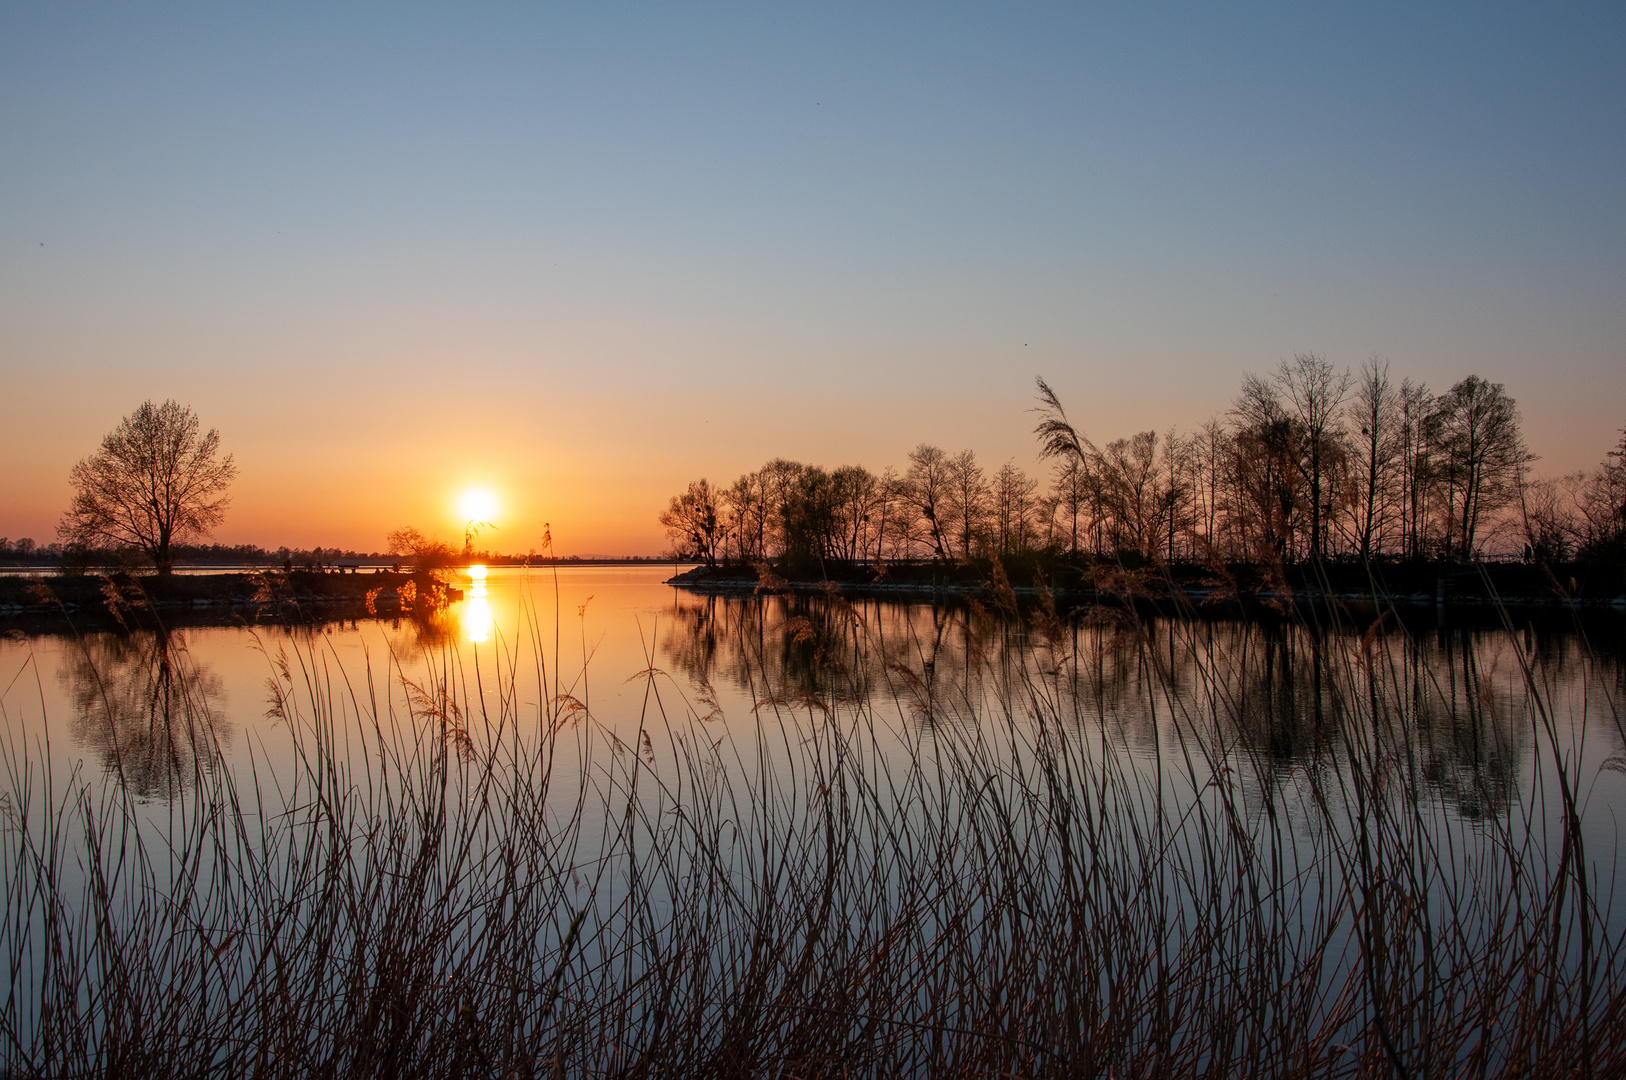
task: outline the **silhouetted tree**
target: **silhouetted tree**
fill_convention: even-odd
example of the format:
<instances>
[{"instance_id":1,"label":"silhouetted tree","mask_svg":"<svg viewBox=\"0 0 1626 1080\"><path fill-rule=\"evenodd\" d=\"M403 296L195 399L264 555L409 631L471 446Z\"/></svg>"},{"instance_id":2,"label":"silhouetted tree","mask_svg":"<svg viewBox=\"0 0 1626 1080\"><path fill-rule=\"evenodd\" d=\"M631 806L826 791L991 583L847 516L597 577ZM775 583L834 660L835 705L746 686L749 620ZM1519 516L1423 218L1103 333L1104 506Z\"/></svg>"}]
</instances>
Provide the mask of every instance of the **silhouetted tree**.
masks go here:
<instances>
[{"instance_id":1,"label":"silhouetted tree","mask_svg":"<svg viewBox=\"0 0 1626 1080\"><path fill-rule=\"evenodd\" d=\"M848 564L863 560L870 545L871 534L878 525L877 518L884 517L884 486L879 478L862 465L848 465L836 469L831 475L836 534L832 538L832 555Z\"/></svg>"},{"instance_id":2,"label":"silhouetted tree","mask_svg":"<svg viewBox=\"0 0 1626 1080\"><path fill-rule=\"evenodd\" d=\"M1427 553L1431 490L1434 474L1429 418L1434 409L1434 397L1424 384L1403 380L1400 391L1400 509L1402 517L1402 555L1413 560L1423 559Z\"/></svg>"},{"instance_id":3,"label":"silhouetted tree","mask_svg":"<svg viewBox=\"0 0 1626 1080\"><path fill-rule=\"evenodd\" d=\"M736 553L743 561L786 557L801 568L928 556L942 563L979 554L1003 556L1047 548L1110 557L1128 553L1164 560L1252 561L1271 568L1310 558L1399 554L1412 558L1472 552L1487 528L1512 538L1521 516L1505 512L1516 499L1530 545L1547 553L1626 538L1620 491L1626 487L1626 441L1595 476L1520 485L1526 462L1512 401L1501 387L1472 376L1440 399L1410 379L1393 386L1387 361L1372 357L1355 380L1319 355L1305 353L1266 377L1249 374L1228 417L1213 417L1193 434L1142 432L1098 447L1078 432L1045 380L1038 379L1040 455L1057 463L1046 495L1012 461L988 477L969 448L953 456L925 443L913 449L904 476L849 465L830 470L777 458L718 493L674 507L661 517L696 555Z\"/></svg>"},{"instance_id":4,"label":"silhouetted tree","mask_svg":"<svg viewBox=\"0 0 1626 1080\"><path fill-rule=\"evenodd\" d=\"M900 490L905 500L915 508L923 522L935 560L946 561L950 557L945 535L946 523L944 519L949 505L950 474L948 457L940 448L921 443L909 455L910 465Z\"/></svg>"},{"instance_id":5,"label":"silhouetted tree","mask_svg":"<svg viewBox=\"0 0 1626 1080\"><path fill-rule=\"evenodd\" d=\"M962 559L970 558L985 530L988 513L989 486L983 470L976 460L974 451L967 449L947 460L947 508L953 523L954 540L958 542L959 554Z\"/></svg>"},{"instance_id":6,"label":"silhouetted tree","mask_svg":"<svg viewBox=\"0 0 1626 1080\"><path fill-rule=\"evenodd\" d=\"M149 399L104 438L98 451L74 464L69 477L75 491L68 512L57 530L65 545L83 548L108 547L145 551L161 574L171 573L171 544L206 535L223 519L230 498L224 493L237 473L231 455L219 458L219 433L213 428L200 436L198 417L188 408L170 400L155 406Z\"/></svg>"},{"instance_id":7,"label":"silhouetted tree","mask_svg":"<svg viewBox=\"0 0 1626 1080\"><path fill-rule=\"evenodd\" d=\"M1247 557L1260 561L1279 563L1293 556L1292 545L1304 505L1303 475L1299 465L1303 434L1297 421L1286 412L1272 385L1251 374L1244 377L1243 391L1232 411L1235 423L1232 440L1236 495L1234 510Z\"/></svg>"},{"instance_id":8,"label":"silhouetted tree","mask_svg":"<svg viewBox=\"0 0 1626 1080\"><path fill-rule=\"evenodd\" d=\"M1362 368L1351 408L1351 421L1359 432L1350 456L1351 496L1349 504L1353 512L1353 528L1357 555L1364 560L1380 553L1387 528L1393 516L1397 465L1402 455L1405 436L1400 394L1389 380L1389 361L1373 357Z\"/></svg>"},{"instance_id":9,"label":"silhouetted tree","mask_svg":"<svg viewBox=\"0 0 1626 1080\"><path fill-rule=\"evenodd\" d=\"M991 487L992 533L995 549L999 554L1006 555L1029 550L1033 545L1034 518L1036 510L1037 483L1012 462L1005 462L994 476Z\"/></svg>"},{"instance_id":10,"label":"silhouetted tree","mask_svg":"<svg viewBox=\"0 0 1626 1080\"><path fill-rule=\"evenodd\" d=\"M901 495L901 481L892 467L888 465L877 478L876 492L871 511L872 521L871 539L874 560L878 565L885 557L886 551L896 549L900 540L907 544L909 519L906 506Z\"/></svg>"},{"instance_id":11,"label":"silhouetted tree","mask_svg":"<svg viewBox=\"0 0 1626 1080\"><path fill-rule=\"evenodd\" d=\"M1293 463L1301 475L1304 486L1304 510L1309 526L1309 554L1313 559L1326 556L1325 525L1335 508L1331 503L1328 480L1341 465L1343 449L1340 409L1351 379L1347 371L1338 372L1326 358L1312 353L1297 353L1292 363L1283 362L1272 380L1283 401L1283 410L1294 422L1297 445Z\"/></svg>"},{"instance_id":12,"label":"silhouetted tree","mask_svg":"<svg viewBox=\"0 0 1626 1080\"><path fill-rule=\"evenodd\" d=\"M1557 480L1521 477L1518 486L1518 504L1526 557L1542 563L1560 562L1568 559L1575 549L1578 531L1572 491L1584 481L1584 474L1577 474Z\"/></svg>"},{"instance_id":13,"label":"silhouetted tree","mask_svg":"<svg viewBox=\"0 0 1626 1080\"><path fill-rule=\"evenodd\" d=\"M1052 484L1052 494L1059 538L1064 527L1066 540L1064 547L1070 553L1080 552L1080 527L1089 494L1087 470L1083 462L1070 456L1057 464Z\"/></svg>"},{"instance_id":14,"label":"silhouetted tree","mask_svg":"<svg viewBox=\"0 0 1626 1080\"><path fill-rule=\"evenodd\" d=\"M770 537L770 517L773 513L769 506L769 497L762 469L741 476L720 495L731 522L731 533L739 559L743 564L767 560Z\"/></svg>"},{"instance_id":15,"label":"silhouetted tree","mask_svg":"<svg viewBox=\"0 0 1626 1080\"><path fill-rule=\"evenodd\" d=\"M1157 433L1149 431L1108 443L1100 453L1098 471L1105 487L1109 537L1118 551L1132 551L1142 556L1150 556L1156 553L1162 533L1157 468Z\"/></svg>"},{"instance_id":16,"label":"silhouetted tree","mask_svg":"<svg viewBox=\"0 0 1626 1080\"><path fill-rule=\"evenodd\" d=\"M1439 475L1445 487L1447 520L1446 551L1464 558L1473 557L1480 522L1491 512L1509 504L1517 494L1517 483L1526 464L1531 460L1524 450L1516 405L1502 384L1489 382L1471 374L1438 399L1429 419L1429 438L1439 453Z\"/></svg>"},{"instance_id":17,"label":"silhouetted tree","mask_svg":"<svg viewBox=\"0 0 1626 1080\"><path fill-rule=\"evenodd\" d=\"M419 569L435 569L452 565L458 560L458 552L449 542L428 535L413 527L405 526L386 535L386 550L388 554L411 559Z\"/></svg>"},{"instance_id":18,"label":"silhouetted tree","mask_svg":"<svg viewBox=\"0 0 1626 1080\"><path fill-rule=\"evenodd\" d=\"M1221 536L1232 472L1233 448L1229 433L1217 418L1210 418L1193 437L1191 445L1194 532L1202 555L1207 560L1224 559L1227 548Z\"/></svg>"},{"instance_id":19,"label":"silhouetted tree","mask_svg":"<svg viewBox=\"0 0 1626 1080\"><path fill-rule=\"evenodd\" d=\"M1158 510L1166 560L1173 561L1182 551L1182 538L1190 535L1192 524L1190 514L1194 502L1192 490L1193 462L1193 440L1180 436L1172 427L1164 436L1160 459L1161 489L1158 494Z\"/></svg>"},{"instance_id":20,"label":"silhouetted tree","mask_svg":"<svg viewBox=\"0 0 1626 1080\"><path fill-rule=\"evenodd\" d=\"M1608 452L1603 463L1582 481L1577 500L1582 532L1580 554L1590 558L1619 558L1626 554L1626 431L1615 448Z\"/></svg>"},{"instance_id":21,"label":"silhouetted tree","mask_svg":"<svg viewBox=\"0 0 1626 1080\"><path fill-rule=\"evenodd\" d=\"M839 527L838 511L839 497L832 475L819 466L808 466L803 469L787 493L782 512L784 545L781 557L791 570L802 574L816 567L824 574L826 561L835 554L832 549Z\"/></svg>"},{"instance_id":22,"label":"silhouetted tree","mask_svg":"<svg viewBox=\"0 0 1626 1080\"><path fill-rule=\"evenodd\" d=\"M705 479L690 483L686 492L673 496L668 509L660 514L659 521L679 548L712 566L716 566L718 549L726 534L716 494Z\"/></svg>"}]
</instances>

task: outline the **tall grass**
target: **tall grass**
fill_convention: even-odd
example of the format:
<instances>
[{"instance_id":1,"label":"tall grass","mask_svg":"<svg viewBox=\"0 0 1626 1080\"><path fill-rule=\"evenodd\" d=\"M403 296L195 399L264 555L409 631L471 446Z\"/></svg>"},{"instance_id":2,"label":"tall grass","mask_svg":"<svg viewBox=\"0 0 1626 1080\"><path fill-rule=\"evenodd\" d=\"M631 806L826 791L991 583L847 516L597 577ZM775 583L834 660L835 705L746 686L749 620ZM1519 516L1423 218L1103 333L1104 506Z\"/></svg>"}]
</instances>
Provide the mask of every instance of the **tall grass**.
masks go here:
<instances>
[{"instance_id":1,"label":"tall grass","mask_svg":"<svg viewBox=\"0 0 1626 1080\"><path fill-rule=\"evenodd\" d=\"M1361 635L1290 623L1259 635L1306 634L1315 647L1313 714L1279 754L1246 648L1217 644L1209 623L1105 614L1106 637L1047 612L963 611L956 671L945 672L917 635L882 641L878 620L831 597L811 617L772 619L773 600L750 601L727 627L752 714L726 717L709 686L671 679L650 651L639 716L595 717L585 669L544 648L538 628L475 663L447 644L430 649L412 677L395 657L347 671L317 632L267 644L270 707L289 733L286 753L260 748L232 767L210 739L209 703L197 699L189 782L161 803L129 784L53 776L43 747L10 741L0 950L10 981L0 1031L12 1075L523 1076L1602 1076L1626 1074L1626 967L1612 893L1615 852L1587 849L1587 794L1573 722L1540 657L1519 651L1520 693L1500 705L1533 757L1529 782L1480 792L1478 815L1441 796L1423 737L1455 672L1419 668L1405 632L1377 622ZM1101 670L1133 663L1154 725L1133 735L1109 721L1101 701ZM774 665L791 649L814 650L822 682L789 690Z\"/></svg>"}]
</instances>

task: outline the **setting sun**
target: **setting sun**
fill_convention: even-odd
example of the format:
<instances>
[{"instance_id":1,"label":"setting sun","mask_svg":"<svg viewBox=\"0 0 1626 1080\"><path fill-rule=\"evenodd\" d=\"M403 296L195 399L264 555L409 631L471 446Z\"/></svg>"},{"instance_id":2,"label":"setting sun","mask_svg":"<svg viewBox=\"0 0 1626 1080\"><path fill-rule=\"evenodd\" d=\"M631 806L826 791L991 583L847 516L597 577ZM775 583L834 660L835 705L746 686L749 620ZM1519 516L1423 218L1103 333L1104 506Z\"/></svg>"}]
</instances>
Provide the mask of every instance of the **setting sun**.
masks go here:
<instances>
[{"instance_id":1,"label":"setting sun","mask_svg":"<svg viewBox=\"0 0 1626 1080\"><path fill-rule=\"evenodd\" d=\"M470 489L462 494L459 501L460 514L464 519L472 521L490 522L496 517L498 506L497 499L493 493L485 489Z\"/></svg>"}]
</instances>

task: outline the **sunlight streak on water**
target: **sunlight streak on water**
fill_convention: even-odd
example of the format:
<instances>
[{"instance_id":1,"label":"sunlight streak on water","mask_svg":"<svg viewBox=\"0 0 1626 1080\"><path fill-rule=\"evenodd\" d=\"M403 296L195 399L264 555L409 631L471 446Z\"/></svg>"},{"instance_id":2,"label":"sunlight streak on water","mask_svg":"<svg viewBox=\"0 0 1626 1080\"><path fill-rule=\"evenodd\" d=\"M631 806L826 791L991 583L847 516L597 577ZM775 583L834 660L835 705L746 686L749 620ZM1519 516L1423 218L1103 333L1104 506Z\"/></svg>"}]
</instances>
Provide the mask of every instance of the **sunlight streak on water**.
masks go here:
<instances>
[{"instance_id":1,"label":"sunlight streak on water","mask_svg":"<svg viewBox=\"0 0 1626 1080\"><path fill-rule=\"evenodd\" d=\"M469 567L467 573L471 581L469 595L460 608L460 619L467 640L476 644L484 643L490 640L494 619L488 596L487 577L487 566L477 564Z\"/></svg>"}]
</instances>

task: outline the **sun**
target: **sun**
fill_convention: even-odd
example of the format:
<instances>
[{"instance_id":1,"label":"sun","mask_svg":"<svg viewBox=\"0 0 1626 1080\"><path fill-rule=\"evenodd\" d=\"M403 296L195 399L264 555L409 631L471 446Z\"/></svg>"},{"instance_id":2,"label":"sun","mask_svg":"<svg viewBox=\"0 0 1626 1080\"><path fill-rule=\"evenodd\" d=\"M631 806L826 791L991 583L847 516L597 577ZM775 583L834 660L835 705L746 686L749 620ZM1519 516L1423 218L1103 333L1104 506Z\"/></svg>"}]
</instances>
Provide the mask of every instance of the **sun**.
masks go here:
<instances>
[{"instance_id":1,"label":"sun","mask_svg":"<svg viewBox=\"0 0 1626 1080\"><path fill-rule=\"evenodd\" d=\"M489 522L496 517L498 506L497 499L491 491L484 489L468 489L459 498L459 515L468 521Z\"/></svg>"}]
</instances>

